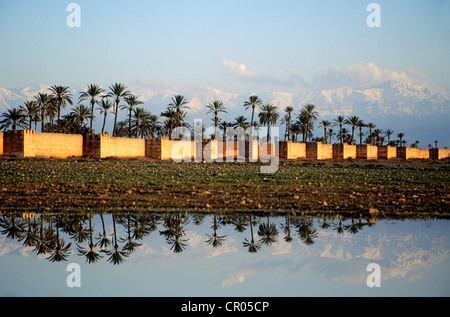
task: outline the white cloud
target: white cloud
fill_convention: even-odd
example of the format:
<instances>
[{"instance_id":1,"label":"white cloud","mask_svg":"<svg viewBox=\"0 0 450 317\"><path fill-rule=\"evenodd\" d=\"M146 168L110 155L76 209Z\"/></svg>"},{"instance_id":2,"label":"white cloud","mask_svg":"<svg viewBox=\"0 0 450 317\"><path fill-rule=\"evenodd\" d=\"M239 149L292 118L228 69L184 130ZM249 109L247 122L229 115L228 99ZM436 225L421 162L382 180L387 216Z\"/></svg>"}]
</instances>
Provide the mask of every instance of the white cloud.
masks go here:
<instances>
[{"instance_id":1,"label":"white cloud","mask_svg":"<svg viewBox=\"0 0 450 317\"><path fill-rule=\"evenodd\" d=\"M223 58L223 65L227 70L236 75L246 77L256 77L256 73L248 70L245 64L242 64Z\"/></svg>"}]
</instances>

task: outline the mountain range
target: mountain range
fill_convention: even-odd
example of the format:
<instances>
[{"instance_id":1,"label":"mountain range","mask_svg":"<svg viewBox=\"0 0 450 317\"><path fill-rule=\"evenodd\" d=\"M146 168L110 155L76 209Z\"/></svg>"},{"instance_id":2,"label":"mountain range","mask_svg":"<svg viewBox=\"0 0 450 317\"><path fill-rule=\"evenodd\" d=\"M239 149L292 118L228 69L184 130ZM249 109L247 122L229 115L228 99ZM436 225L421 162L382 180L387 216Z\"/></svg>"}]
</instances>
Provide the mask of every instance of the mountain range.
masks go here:
<instances>
[{"instance_id":1,"label":"mountain range","mask_svg":"<svg viewBox=\"0 0 450 317\"><path fill-rule=\"evenodd\" d=\"M273 91L266 93L255 93L266 103L271 103L279 107L281 120L284 107L290 105L295 108L295 117L305 104L314 104L319 114L319 120L326 119L330 120L339 115L349 116L355 115L361 118L365 123L373 122L381 129L393 129L394 133L403 132L410 143L419 140L421 147L425 147L429 144L434 144L434 140L439 140L439 147L450 146L450 99L445 91L407 82L391 80L367 87L345 87L322 90L318 89L292 93L292 92ZM250 111L246 111L242 106L252 92L246 93L240 93L226 92L216 88L208 87L199 87L189 88L176 87L155 82L140 82L127 86L131 92L139 96L140 100L144 102L144 107L154 114L158 114L171 102L170 98L177 94L184 95L189 101L189 120L200 119L208 126L211 122L211 116L206 114L207 110L206 105L216 99L224 102L229 112L221 117L227 121L232 121L239 115L250 117ZM33 99L38 92L48 92L49 85L41 85L37 87L25 87L17 89L9 89L0 87L0 113L9 108L22 105L24 101ZM75 97L84 88L73 90ZM321 130L316 130L320 137Z\"/></svg>"}]
</instances>

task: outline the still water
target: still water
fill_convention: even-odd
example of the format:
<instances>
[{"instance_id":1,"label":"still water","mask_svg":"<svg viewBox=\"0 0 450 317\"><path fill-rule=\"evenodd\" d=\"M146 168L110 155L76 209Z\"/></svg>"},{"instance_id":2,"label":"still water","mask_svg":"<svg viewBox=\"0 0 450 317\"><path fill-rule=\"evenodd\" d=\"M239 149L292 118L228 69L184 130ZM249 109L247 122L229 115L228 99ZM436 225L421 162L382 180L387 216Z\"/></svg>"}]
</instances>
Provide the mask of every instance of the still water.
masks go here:
<instances>
[{"instance_id":1,"label":"still water","mask_svg":"<svg viewBox=\"0 0 450 317\"><path fill-rule=\"evenodd\" d=\"M74 215L4 214L0 216L0 296L65 296L72 297L81 296L194 297L198 296L217 297L229 296L240 297L359 296L450 296L450 220L372 220L356 218L318 218L295 216L273 216L238 214L230 216L192 213L174 214L149 213L145 214L94 214Z\"/></svg>"}]
</instances>

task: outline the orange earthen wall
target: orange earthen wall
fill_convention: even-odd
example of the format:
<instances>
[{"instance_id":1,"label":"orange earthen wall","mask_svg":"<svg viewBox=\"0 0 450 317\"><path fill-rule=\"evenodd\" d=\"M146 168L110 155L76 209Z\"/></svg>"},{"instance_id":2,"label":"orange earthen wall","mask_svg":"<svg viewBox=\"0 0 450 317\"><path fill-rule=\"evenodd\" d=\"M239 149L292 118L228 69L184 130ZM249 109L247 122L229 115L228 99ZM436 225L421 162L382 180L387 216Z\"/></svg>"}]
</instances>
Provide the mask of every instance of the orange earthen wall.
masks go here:
<instances>
[{"instance_id":1,"label":"orange earthen wall","mask_svg":"<svg viewBox=\"0 0 450 317\"><path fill-rule=\"evenodd\" d=\"M430 158L430 150L428 149L413 148L407 147L398 147L397 150L397 156L398 158L407 159L426 159Z\"/></svg>"},{"instance_id":2,"label":"orange earthen wall","mask_svg":"<svg viewBox=\"0 0 450 317\"><path fill-rule=\"evenodd\" d=\"M297 159L306 158L306 143L296 143L289 141L284 141L279 143L279 146L280 158L285 159Z\"/></svg>"},{"instance_id":3,"label":"orange earthen wall","mask_svg":"<svg viewBox=\"0 0 450 317\"><path fill-rule=\"evenodd\" d=\"M56 133L36 133L33 131L24 131L32 133L25 133L25 146L24 150L25 152L24 156L41 156L57 158L65 158L74 156L79 157L83 156L83 136L79 135Z\"/></svg>"},{"instance_id":4,"label":"orange earthen wall","mask_svg":"<svg viewBox=\"0 0 450 317\"><path fill-rule=\"evenodd\" d=\"M104 135L100 135L100 145L101 149L100 154L100 158L111 157L145 157L145 139L140 139L116 137L111 137L107 134L102 134Z\"/></svg>"},{"instance_id":5,"label":"orange earthen wall","mask_svg":"<svg viewBox=\"0 0 450 317\"><path fill-rule=\"evenodd\" d=\"M392 159L397 157L397 150L395 147L385 146L378 146L378 159Z\"/></svg>"},{"instance_id":6,"label":"orange earthen wall","mask_svg":"<svg viewBox=\"0 0 450 317\"><path fill-rule=\"evenodd\" d=\"M333 159L341 159L356 158L356 145L351 145L344 143L342 144L333 144L332 147L333 154Z\"/></svg>"},{"instance_id":7,"label":"orange earthen wall","mask_svg":"<svg viewBox=\"0 0 450 317\"><path fill-rule=\"evenodd\" d=\"M3 154L3 144L4 136L3 138L4 133L2 132L0 132L0 155Z\"/></svg>"},{"instance_id":8,"label":"orange earthen wall","mask_svg":"<svg viewBox=\"0 0 450 317\"><path fill-rule=\"evenodd\" d=\"M328 159L332 159L333 157L333 145L331 144L323 144L320 142L310 142L306 143L306 157L309 158L321 160Z\"/></svg>"},{"instance_id":9,"label":"orange earthen wall","mask_svg":"<svg viewBox=\"0 0 450 317\"><path fill-rule=\"evenodd\" d=\"M435 159L441 159L450 158L450 149L446 149L432 148L434 149L430 149L430 158Z\"/></svg>"},{"instance_id":10,"label":"orange earthen wall","mask_svg":"<svg viewBox=\"0 0 450 317\"><path fill-rule=\"evenodd\" d=\"M357 145L356 148L356 158L367 159L378 159L378 148L379 147L366 144L362 145Z\"/></svg>"}]
</instances>

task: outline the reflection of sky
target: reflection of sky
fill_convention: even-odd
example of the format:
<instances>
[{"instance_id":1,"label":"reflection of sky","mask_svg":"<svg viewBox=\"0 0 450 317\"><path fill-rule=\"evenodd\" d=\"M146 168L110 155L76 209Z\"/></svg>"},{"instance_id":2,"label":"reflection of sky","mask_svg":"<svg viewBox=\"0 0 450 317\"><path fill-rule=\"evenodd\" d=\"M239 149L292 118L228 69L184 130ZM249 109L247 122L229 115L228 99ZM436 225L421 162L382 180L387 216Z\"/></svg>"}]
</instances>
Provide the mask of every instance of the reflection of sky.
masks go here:
<instances>
[{"instance_id":1,"label":"reflection of sky","mask_svg":"<svg viewBox=\"0 0 450 317\"><path fill-rule=\"evenodd\" d=\"M181 253L174 253L158 231L161 227L141 241L142 245L123 264L115 266L106 261L107 255L96 264L85 264L84 258L74 252L65 263L51 263L43 257L37 257L31 248L24 248L19 242L8 239L0 234L0 272L2 279L0 286L0 296L314 296L450 296L449 259L449 221L380 221L371 227L364 227L360 232L339 234L330 229L320 229L318 221L313 222L319 233L313 245L307 245L300 240L295 230L291 229L294 240L287 244L283 239L284 234L280 226L285 218L270 219L280 231L277 240L272 246L263 245L257 253L249 253L242 243L245 238L250 239L250 229L238 233L231 224L218 228L218 234L227 236L221 248L214 248L205 242L208 235L212 235L212 219L208 217L200 225L188 224L184 227L188 240L186 249ZM81 265L81 288L70 288L66 286L67 264L73 262ZM378 263L381 267L381 288L369 288L366 284L366 279L369 274L366 270L368 263ZM99 219L95 217L94 226L98 233L101 227ZM110 217L106 216L108 232L112 232ZM117 225L120 234L124 238L122 225ZM258 227L252 228L257 241ZM67 243L71 238L65 237Z\"/></svg>"}]
</instances>

